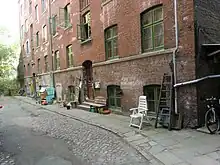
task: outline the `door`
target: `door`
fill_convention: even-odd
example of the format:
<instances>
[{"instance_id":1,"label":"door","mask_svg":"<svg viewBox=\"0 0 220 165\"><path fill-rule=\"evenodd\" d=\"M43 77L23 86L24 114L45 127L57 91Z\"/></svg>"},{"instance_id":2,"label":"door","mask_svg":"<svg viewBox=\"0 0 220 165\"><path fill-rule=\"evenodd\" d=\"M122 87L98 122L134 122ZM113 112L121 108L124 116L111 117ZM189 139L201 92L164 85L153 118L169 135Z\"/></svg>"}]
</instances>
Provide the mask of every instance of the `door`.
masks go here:
<instances>
[{"instance_id":1,"label":"door","mask_svg":"<svg viewBox=\"0 0 220 165\"><path fill-rule=\"evenodd\" d=\"M92 68L92 62L88 60L84 62L83 65L83 73L84 87L84 91L85 99L94 99L93 94L93 86L92 88L93 83Z\"/></svg>"}]
</instances>

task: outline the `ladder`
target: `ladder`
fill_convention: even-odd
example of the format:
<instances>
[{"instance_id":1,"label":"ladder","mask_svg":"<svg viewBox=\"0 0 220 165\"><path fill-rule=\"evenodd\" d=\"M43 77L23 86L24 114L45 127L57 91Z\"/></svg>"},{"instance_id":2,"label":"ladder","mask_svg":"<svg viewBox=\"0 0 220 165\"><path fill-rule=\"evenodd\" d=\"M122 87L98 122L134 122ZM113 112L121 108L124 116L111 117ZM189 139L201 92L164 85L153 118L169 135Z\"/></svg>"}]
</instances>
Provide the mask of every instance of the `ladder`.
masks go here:
<instances>
[{"instance_id":1,"label":"ladder","mask_svg":"<svg viewBox=\"0 0 220 165\"><path fill-rule=\"evenodd\" d=\"M171 127L172 121L172 111L173 105L172 107L173 101L172 103L173 87L173 78L172 74L166 73L164 73L163 78L161 85L159 99L156 115L155 128L157 128L159 123L161 125L164 127L168 127L169 130L171 130L172 126Z\"/></svg>"}]
</instances>

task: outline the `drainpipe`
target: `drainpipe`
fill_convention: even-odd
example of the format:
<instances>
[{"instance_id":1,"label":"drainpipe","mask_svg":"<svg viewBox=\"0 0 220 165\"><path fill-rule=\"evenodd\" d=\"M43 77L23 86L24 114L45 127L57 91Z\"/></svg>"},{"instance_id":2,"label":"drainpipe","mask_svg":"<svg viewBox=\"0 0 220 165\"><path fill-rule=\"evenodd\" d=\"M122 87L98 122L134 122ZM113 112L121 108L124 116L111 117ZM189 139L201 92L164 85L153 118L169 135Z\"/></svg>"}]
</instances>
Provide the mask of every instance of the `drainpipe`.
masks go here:
<instances>
[{"instance_id":1,"label":"drainpipe","mask_svg":"<svg viewBox=\"0 0 220 165\"><path fill-rule=\"evenodd\" d=\"M178 32L178 20L177 5L177 0L174 0L174 11L175 27L175 42L176 46L173 52L172 61L173 61L173 65L174 79L174 84L178 83L177 82L177 78L176 63L176 54L178 50L178 43L179 39ZM177 93L177 88L174 88L174 96L175 94L174 104L175 114L179 113L178 112L178 107L177 109L178 104Z\"/></svg>"},{"instance_id":2,"label":"drainpipe","mask_svg":"<svg viewBox=\"0 0 220 165\"><path fill-rule=\"evenodd\" d=\"M49 3L48 5L49 21L49 47L50 55L52 59L52 66L51 70L52 68L51 74L52 72L52 85L55 89L55 85L54 70L54 65L53 50L53 38L52 29L52 25L50 24L52 24L51 20L52 22L52 17L51 4L51 0L49 0L48 3Z\"/></svg>"}]
</instances>

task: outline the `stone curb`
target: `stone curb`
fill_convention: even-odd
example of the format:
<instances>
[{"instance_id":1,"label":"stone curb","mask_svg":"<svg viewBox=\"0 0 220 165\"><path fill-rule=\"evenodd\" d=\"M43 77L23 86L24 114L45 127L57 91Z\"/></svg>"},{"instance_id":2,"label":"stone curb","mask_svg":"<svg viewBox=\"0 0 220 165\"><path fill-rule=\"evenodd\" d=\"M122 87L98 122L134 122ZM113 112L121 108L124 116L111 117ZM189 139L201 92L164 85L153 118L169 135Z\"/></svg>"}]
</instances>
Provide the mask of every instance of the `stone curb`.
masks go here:
<instances>
[{"instance_id":1,"label":"stone curb","mask_svg":"<svg viewBox=\"0 0 220 165\"><path fill-rule=\"evenodd\" d=\"M131 147L133 148L142 156L147 160L150 162L150 161L154 159L157 163L154 165L166 165L163 163L158 159L148 152L148 153L142 151L138 146L134 145L131 144L131 143L124 139L124 137L123 133L116 131L110 128L105 127L99 124L91 122L87 120L77 117L72 116L64 113L51 110L50 109L38 104L35 104L27 101L23 99L17 98L19 97L13 97L16 99L26 103L43 109L52 113L55 113L60 115L63 116L79 121L96 127L100 128L112 133L121 138L121 140L127 144ZM143 134L139 132L135 131L135 133L140 134L145 137L146 135Z\"/></svg>"}]
</instances>

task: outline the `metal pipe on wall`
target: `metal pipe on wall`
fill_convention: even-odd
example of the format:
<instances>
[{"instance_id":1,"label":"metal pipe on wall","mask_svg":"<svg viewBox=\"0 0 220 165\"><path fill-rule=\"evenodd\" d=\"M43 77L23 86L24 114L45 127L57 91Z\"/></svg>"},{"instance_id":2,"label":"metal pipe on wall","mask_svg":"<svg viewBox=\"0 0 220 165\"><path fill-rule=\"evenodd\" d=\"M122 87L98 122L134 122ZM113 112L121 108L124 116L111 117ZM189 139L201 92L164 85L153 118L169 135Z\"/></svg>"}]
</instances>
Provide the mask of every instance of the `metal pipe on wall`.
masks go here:
<instances>
[{"instance_id":1,"label":"metal pipe on wall","mask_svg":"<svg viewBox=\"0 0 220 165\"><path fill-rule=\"evenodd\" d=\"M177 82L177 78L176 63L176 54L178 50L179 45L178 41L179 43L178 27L178 21L177 0L174 0L174 12L175 28L175 42L176 46L174 51L173 52L172 60L173 62L174 81L175 86ZM175 94L174 102L174 106L175 112L177 115L178 111L178 101L177 92L177 88L174 88L174 96Z\"/></svg>"},{"instance_id":2,"label":"metal pipe on wall","mask_svg":"<svg viewBox=\"0 0 220 165\"><path fill-rule=\"evenodd\" d=\"M51 61L52 69L51 67L52 72L51 70L52 78L52 85L55 89L55 85L54 70L54 63L53 48L53 39L52 28L52 24L51 20L52 22L52 17L51 0L48 1L48 5L49 21L49 46L50 56L52 60Z\"/></svg>"}]
</instances>

